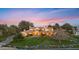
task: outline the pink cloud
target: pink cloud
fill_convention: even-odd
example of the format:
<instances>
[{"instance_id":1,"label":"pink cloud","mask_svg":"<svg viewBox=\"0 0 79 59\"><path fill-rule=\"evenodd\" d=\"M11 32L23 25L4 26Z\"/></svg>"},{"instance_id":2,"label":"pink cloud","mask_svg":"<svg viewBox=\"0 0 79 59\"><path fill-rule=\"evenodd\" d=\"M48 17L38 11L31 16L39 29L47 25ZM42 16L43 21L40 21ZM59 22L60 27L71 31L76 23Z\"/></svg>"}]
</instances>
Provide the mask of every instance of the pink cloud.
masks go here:
<instances>
[{"instance_id":1,"label":"pink cloud","mask_svg":"<svg viewBox=\"0 0 79 59\"><path fill-rule=\"evenodd\" d=\"M48 19L50 18L46 19L48 18L44 19L46 18L34 17L30 17L26 18L28 17L24 18L25 21L33 22L35 24L44 24L57 23L62 23L66 21L64 20L73 20L71 19L75 20L73 19L79 19L79 17L77 16L73 17L68 17L58 18L54 18ZM0 20L0 24L4 24L13 25L11 24L17 25L17 24L24 19L20 18L14 17L16 18L11 18L4 20Z\"/></svg>"},{"instance_id":2,"label":"pink cloud","mask_svg":"<svg viewBox=\"0 0 79 59\"><path fill-rule=\"evenodd\" d=\"M31 22L35 23L36 24L46 24L53 23L57 23L64 22L64 19L56 18L48 19L36 18L31 18Z\"/></svg>"},{"instance_id":3,"label":"pink cloud","mask_svg":"<svg viewBox=\"0 0 79 59\"><path fill-rule=\"evenodd\" d=\"M0 24L5 24L12 25L12 24L16 25L19 24L17 23L21 21L14 19L9 19L7 20L0 20Z\"/></svg>"}]
</instances>

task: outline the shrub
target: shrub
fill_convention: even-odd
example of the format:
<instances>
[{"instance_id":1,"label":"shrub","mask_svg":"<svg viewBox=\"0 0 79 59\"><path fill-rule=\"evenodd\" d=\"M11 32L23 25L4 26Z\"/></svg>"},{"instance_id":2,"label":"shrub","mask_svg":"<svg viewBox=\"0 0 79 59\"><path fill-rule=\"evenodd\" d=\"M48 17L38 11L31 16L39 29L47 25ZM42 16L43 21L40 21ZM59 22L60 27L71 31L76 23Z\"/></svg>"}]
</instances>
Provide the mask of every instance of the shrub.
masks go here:
<instances>
[{"instance_id":1,"label":"shrub","mask_svg":"<svg viewBox=\"0 0 79 59\"><path fill-rule=\"evenodd\" d=\"M17 36L14 37L14 39L24 39L24 37L19 33L15 35Z\"/></svg>"}]
</instances>

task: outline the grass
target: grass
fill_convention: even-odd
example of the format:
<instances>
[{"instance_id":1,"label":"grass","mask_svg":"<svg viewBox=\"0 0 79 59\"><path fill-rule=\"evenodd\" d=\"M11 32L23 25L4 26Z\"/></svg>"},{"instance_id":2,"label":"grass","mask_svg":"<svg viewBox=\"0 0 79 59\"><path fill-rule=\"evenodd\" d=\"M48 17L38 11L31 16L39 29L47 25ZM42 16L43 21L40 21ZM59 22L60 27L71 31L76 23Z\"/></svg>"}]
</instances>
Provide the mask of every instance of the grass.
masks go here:
<instances>
[{"instance_id":1,"label":"grass","mask_svg":"<svg viewBox=\"0 0 79 59\"><path fill-rule=\"evenodd\" d=\"M50 38L47 38L47 37L27 37L23 39L16 39L11 44L16 46L26 46L27 45L27 46L35 46L35 45L40 45L40 44L44 45L45 43L48 44L49 43L49 40L46 40ZM47 43L46 42L47 42Z\"/></svg>"},{"instance_id":2,"label":"grass","mask_svg":"<svg viewBox=\"0 0 79 59\"><path fill-rule=\"evenodd\" d=\"M72 46L75 48L79 48L79 45L74 45L76 46Z\"/></svg>"},{"instance_id":3,"label":"grass","mask_svg":"<svg viewBox=\"0 0 79 59\"><path fill-rule=\"evenodd\" d=\"M6 39L5 38L4 36L0 36L0 42Z\"/></svg>"},{"instance_id":4,"label":"grass","mask_svg":"<svg viewBox=\"0 0 79 59\"><path fill-rule=\"evenodd\" d=\"M35 46L39 45L37 46L42 46L43 49L45 45L46 46L48 47L46 48L55 48L62 47L64 44L64 46L68 46L74 44L74 41L71 41L71 39L65 40L56 40L51 37L43 36L39 37L28 37L21 39L23 38L19 39L14 39L14 41L10 43L10 45L23 48L26 46L30 47L31 46ZM38 47L38 48L39 48L40 47Z\"/></svg>"}]
</instances>

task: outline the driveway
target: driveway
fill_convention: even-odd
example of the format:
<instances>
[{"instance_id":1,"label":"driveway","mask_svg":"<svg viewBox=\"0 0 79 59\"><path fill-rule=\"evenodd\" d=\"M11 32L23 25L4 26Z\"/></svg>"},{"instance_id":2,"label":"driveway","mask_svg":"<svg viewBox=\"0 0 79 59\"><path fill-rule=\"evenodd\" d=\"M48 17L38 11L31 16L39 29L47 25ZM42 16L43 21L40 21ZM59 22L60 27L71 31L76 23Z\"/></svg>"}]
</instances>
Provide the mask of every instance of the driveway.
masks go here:
<instances>
[{"instance_id":1,"label":"driveway","mask_svg":"<svg viewBox=\"0 0 79 59\"><path fill-rule=\"evenodd\" d=\"M1 47L8 44L13 41L13 37L16 35L11 35L13 36L10 36L5 39L5 41L0 42L0 50L3 49L10 49L8 48L13 49L15 48L5 47Z\"/></svg>"}]
</instances>

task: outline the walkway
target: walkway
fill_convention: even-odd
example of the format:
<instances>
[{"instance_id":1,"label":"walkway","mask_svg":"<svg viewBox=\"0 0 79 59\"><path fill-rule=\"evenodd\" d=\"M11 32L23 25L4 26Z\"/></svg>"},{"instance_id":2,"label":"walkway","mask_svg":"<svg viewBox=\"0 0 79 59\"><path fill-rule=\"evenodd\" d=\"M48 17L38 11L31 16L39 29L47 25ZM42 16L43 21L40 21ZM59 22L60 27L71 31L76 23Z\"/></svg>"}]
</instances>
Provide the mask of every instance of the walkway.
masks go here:
<instances>
[{"instance_id":1,"label":"walkway","mask_svg":"<svg viewBox=\"0 0 79 59\"><path fill-rule=\"evenodd\" d=\"M14 35L12 36L7 37L5 41L0 42L0 47L4 45L5 45L9 44L12 40L13 42L13 39Z\"/></svg>"}]
</instances>

